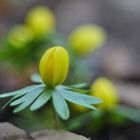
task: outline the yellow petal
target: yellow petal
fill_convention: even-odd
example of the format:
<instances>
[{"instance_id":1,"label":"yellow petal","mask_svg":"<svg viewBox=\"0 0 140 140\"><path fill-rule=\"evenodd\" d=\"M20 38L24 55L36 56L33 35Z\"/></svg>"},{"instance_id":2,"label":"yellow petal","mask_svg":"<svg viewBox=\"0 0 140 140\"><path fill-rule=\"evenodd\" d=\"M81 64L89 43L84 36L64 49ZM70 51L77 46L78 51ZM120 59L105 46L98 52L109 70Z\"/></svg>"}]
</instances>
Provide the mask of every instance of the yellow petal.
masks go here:
<instances>
[{"instance_id":1,"label":"yellow petal","mask_svg":"<svg viewBox=\"0 0 140 140\"><path fill-rule=\"evenodd\" d=\"M41 59L39 67L40 71L40 72L42 79L47 86L51 87L55 87L57 85L61 84L65 79L67 75L69 66L69 59L67 51L62 47L60 46L57 46L53 47L47 50Z\"/></svg>"},{"instance_id":2,"label":"yellow petal","mask_svg":"<svg viewBox=\"0 0 140 140\"><path fill-rule=\"evenodd\" d=\"M54 78L53 85L57 85L63 82L65 79L67 75L69 66L69 61L68 54L64 48L58 47L56 50L55 64L54 71Z\"/></svg>"}]
</instances>

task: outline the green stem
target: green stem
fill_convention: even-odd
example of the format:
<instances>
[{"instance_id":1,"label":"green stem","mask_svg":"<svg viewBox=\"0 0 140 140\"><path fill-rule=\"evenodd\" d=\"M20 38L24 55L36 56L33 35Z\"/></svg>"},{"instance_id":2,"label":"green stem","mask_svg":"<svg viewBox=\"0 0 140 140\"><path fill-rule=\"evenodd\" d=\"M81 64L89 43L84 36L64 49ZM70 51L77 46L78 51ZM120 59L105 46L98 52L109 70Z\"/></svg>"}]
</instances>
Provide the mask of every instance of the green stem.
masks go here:
<instances>
[{"instance_id":1,"label":"green stem","mask_svg":"<svg viewBox=\"0 0 140 140\"><path fill-rule=\"evenodd\" d=\"M52 103L52 108L54 121L54 125L55 129L59 129L60 127L60 119L58 115L53 106L53 105Z\"/></svg>"}]
</instances>

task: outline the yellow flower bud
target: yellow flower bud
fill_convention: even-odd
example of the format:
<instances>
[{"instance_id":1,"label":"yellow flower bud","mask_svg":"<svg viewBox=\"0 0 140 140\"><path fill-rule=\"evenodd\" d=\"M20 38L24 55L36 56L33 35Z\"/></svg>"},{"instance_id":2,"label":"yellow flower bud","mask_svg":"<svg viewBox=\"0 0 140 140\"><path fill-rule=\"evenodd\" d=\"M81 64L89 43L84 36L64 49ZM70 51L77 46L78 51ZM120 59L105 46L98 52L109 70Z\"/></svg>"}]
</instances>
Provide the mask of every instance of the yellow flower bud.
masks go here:
<instances>
[{"instance_id":1,"label":"yellow flower bud","mask_svg":"<svg viewBox=\"0 0 140 140\"><path fill-rule=\"evenodd\" d=\"M36 7L31 10L27 16L26 21L27 25L31 28L37 37L39 36L43 36L46 33L50 32L54 29L55 23L55 19L53 14L47 7L39 6L40 7Z\"/></svg>"},{"instance_id":2,"label":"yellow flower bud","mask_svg":"<svg viewBox=\"0 0 140 140\"><path fill-rule=\"evenodd\" d=\"M111 81L109 79L102 77L101 77L96 80L95 81L91 86L91 89L94 91L90 94L96 97L101 98L103 101L103 103L102 103L98 106L104 109L109 109L115 106L118 102L117 93L115 88Z\"/></svg>"},{"instance_id":3,"label":"yellow flower bud","mask_svg":"<svg viewBox=\"0 0 140 140\"><path fill-rule=\"evenodd\" d=\"M106 34L103 28L97 25L82 25L84 26L80 26L71 33L69 37L69 43L72 48L73 51L77 54L81 55L89 53L93 51L102 46L105 42L106 38Z\"/></svg>"},{"instance_id":4,"label":"yellow flower bud","mask_svg":"<svg viewBox=\"0 0 140 140\"><path fill-rule=\"evenodd\" d=\"M67 52L63 47L59 46L54 46L56 47L53 47L47 50L43 56L42 56L39 67L40 71L40 74L43 81L46 85L50 87L54 87L62 83L65 79L67 75L69 66L69 57Z\"/></svg>"},{"instance_id":5,"label":"yellow flower bud","mask_svg":"<svg viewBox=\"0 0 140 140\"><path fill-rule=\"evenodd\" d=\"M26 26L22 25L18 25L18 26L13 27L9 33L8 36L8 42L12 47L17 48L22 48L24 47L33 40L34 36L32 30Z\"/></svg>"}]
</instances>

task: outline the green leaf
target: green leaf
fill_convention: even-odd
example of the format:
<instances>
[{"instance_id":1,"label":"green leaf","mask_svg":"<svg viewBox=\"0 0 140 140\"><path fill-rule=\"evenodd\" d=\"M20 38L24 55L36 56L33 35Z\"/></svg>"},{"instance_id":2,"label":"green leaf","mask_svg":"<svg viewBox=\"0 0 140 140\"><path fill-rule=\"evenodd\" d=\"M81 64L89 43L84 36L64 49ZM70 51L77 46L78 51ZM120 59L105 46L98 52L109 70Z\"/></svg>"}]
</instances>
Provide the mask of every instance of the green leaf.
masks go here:
<instances>
[{"instance_id":1,"label":"green leaf","mask_svg":"<svg viewBox=\"0 0 140 140\"><path fill-rule=\"evenodd\" d=\"M71 131L72 131L85 126L86 125L93 123L91 122L96 122L98 118L102 119L101 118L104 114L104 112L102 110L98 109L95 111L91 111L83 114L72 119L68 122L66 126L66 130Z\"/></svg>"},{"instance_id":2,"label":"green leaf","mask_svg":"<svg viewBox=\"0 0 140 140\"><path fill-rule=\"evenodd\" d=\"M71 85L68 87L75 88L85 88L87 85L87 83L81 83L79 84Z\"/></svg>"},{"instance_id":3,"label":"green leaf","mask_svg":"<svg viewBox=\"0 0 140 140\"><path fill-rule=\"evenodd\" d=\"M63 98L59 92L55 92L52 94L53 104L55 109L58 114L62 119L67 120L69 117L69 113L70 115L69 110L68 106L66 102Z\"/></svg>"},{"instance_id":4,"label":"green leaf","mask_svg":"<svg viewBox=\"0 0 140 140\"><path fill-rule=\"evenodd\" d=\"M23 96L20 98L14 101L9 105L11 106L15 106L22 103L23 102L31 96L36 96L34 94L35 91L41 88L43 91L42 86L43 85L38 85L40 86L35 86L37 87L33 89L28 92ZM33 94L34 95L32 95L32 94Z\"/></svg>"},{"instance_id":5,"label":"green leaf","mask_svg":"<svg viewBox=\"0 0 140 140\"><path fill-rule=\"evenodd\" d=\"M125 106L121 105L122 106L116 106L113 111L114 111L119 114L128 119L137 123L140 123L140 111L136 109L128 107L129 106Z\"/></svg>"},{"instance_id":6,"label":"green leaf","mask_svg":"<svg viewBox=\"0 0 140 140\"><path fill-rule=\"evenodd\" d=\"M72 91L70 91L63 88L65 87L61 86L58 86L57 89L61 94L64 98L65 99L71 102L82 105L83 104L98 104L102 102L102 100L98 98L88 95L82 94Z\"/></svg>"},{"instance_id":7,"label":"green leaf","mask_svg":"<svg viewBox=\"0 0 140 140\"><path fill-rule=\"evenodd\" d=\"M48 102L51 97L52 93L50 90L49 91L45 91L37 98L35 102L31 105L30 110L34 111L35 110L39 109L40 108Z\"/></svg>"},{"instance_id":8,"label":"green leaf","mask_svg":"<svg viewBox=\"0 0 140 140\"><path fill-rule=\"evenodd\" d=\"M31 75L31 80L36 83L43 83L43 82L39 74L38 73L34 73L36 74Z\"/></svg>"},{"instance_id":9,"label":"green leaf","mask_svg":"<svg viewBox=\"0 0 140 140\"><path fill-rule=\"evenodd\" d=\"M24 101L22 97L22 103L21 102L21 100L17 100L20 101L18 103L21 103L20 105L14 109L14 113L16 113L23 110L24 109L34 102L37 97L41 94L44 89L43 87L40 87L36 89L29 92L24 96L23 95L24 99Z\"/></svg>"},{"instance_id":10,"label":"green leaf","mask_svg":"<svg viewBox=\"0 0 140 140\"><path fill-rule=\"evenodd\" d=\"M65 88L68 90L80 93L84 94L88 94L94 90L87 90L74 88Z\"/></svg>"},{"instance_id":11,"label":"green leaf","mask_svg":"<svg viewBox=\"0 0 140 140\"><path fill-rule=\"evenodd\" d=\"M30 91L31 90L32 90L38 86L36 85L31 85L33 86L29 86L19 90L11 92L0 94L0 98L4 98L17 95L18 94L22 93L26 93Z\"/></svg>"},{"instance_id":12,"label":"green leaf","mask_svg":"<svg viewBox=\"0 0 140 140\"><path fill-rule=\"evenodd\" d=\"M26 93L21 93L17 95L10 99L2 108L2 110L6 108L12 101L19 97L24 95Z\"/></svg>"},{"instance_id":13,"label":"green leaf","mask_svg":"<svg viewBox=\"0 0 140 140\"><path fill-rule=\"evenodd\" d=\"M20 104L24 102L24 100L25 102L27 98L28 99L30 95L29 96L30 92L29 92L27 93L22 97L18 99L13 101L13 102L10 103L10 106L15 106Z\"/></svg>"},{"instance_id":14,"label":"green leaf","mask_svg":"<svg viewBox=\"0 0 140 140\"><path fill-rule=\"evenodd\" d=\"M76 104L78 104L87 108L95 110L96 108L93 106L89 104L85 103L77 102L73 101L69 101Z\"/></svg>"},{"instance_id":15,"label":"green leaf","mask_svg":"<svg viewBox=\"0 0 140 140\"><path fill-rule=\"evenodd\" d=\"M75 117L75 118L70 120L67 124L66 126L66 130L71 131L75 130L82 127L83 126L87 125L85 124L91 123L92 119L93 119L92 114L92 112L87 112L89 113L86 113L77 117Z\"/></svg>"}]
</instances>

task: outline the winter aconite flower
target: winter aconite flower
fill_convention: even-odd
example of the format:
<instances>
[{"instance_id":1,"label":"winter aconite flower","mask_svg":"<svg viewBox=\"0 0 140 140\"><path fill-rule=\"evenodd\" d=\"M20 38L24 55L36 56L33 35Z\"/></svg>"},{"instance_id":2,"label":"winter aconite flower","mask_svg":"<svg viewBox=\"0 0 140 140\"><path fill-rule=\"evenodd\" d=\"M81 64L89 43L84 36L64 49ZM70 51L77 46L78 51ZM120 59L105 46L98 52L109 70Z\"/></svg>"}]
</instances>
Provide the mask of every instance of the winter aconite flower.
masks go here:
<instances>
[{"instance_id":1,"label":"winter aconite flower","mask_svg":"<svg viewBox=\"0 0 140 140\"><path fill-rule=\"evenodd\" d=\"M21 48L22 48L29 44L33 39L34 37L34 35L31 29L24 25L18 25L14 27L10 30L10 31L8 35L8 41L9 45L13 47L14 48L18 48L16 49Z\"/></svg>"},{"instance_id":2,"label":"winter aconite flower","mask_svg":"<svg viewBox=\"0 0 140 140\"><path fill-rule=\"evenodd\" d=\"M101 98L103 101L100 105L100 107L105 109L109 109L113 107L117 104L118 101L117 92L113 84L109 79L102 77L101 77L97 79L96 78L95 83L94 81L91 87L91 90L92 88L94 92L92 94L93 96Z\"/></svg>"},{"instance_id":3,"label":"winter aconite flower","mask_svg":"<svg viewBox=\"0 0 140 140\"><path fill-rule=\"evenodd\" d=\"M53 87L57 85L62 83L65 79L67 75L69 66L69 59L67 51L62 47L61 46L57 46L52 48L48 50L47 50L41 59L39 67L40 69L40 74L44 83L48 86L51 87Z\"/></svg>"},{"instance_id":4,"label":"winter aconite flower","mask_svg":"<svg viewBox=\"0 0 140 140\"><path fill-rule=\"evenodd\" d=\"M102 46L105 42L106 38L106 34L103 28L97 25L91 25L93 24L89 25L91 24L87 25L84 25L80 26L77 28L70 34L69 39L69 43L72 49L76 54L83 55L91 52Z\"/></svg>"},{"instance_id":5,"label":"winter aconite flower","mask_svg":"<svg viewBox=\"0 0 140 140\"><path fill-rule=\"evenodd\" d=\"M58 115L63 119L68 119L69 117L69 109L66 101L67 101L86 107L90 109L95 109L94 104L98 104L102 102L99 98L93 97L88 95L80 94L81 90L80 89L81 85L72 85L70 86L60 85L65 79L68 71L69 63L68 53L67 52L63 47L59 46L55 46L47 50L41 59L39 68L41 77L37 74L33 75L31 80L39 84L35 85L34 85L26 87L17 91L11 92L12 93L2 94L1 93L0 98L11 97L13 97L11 99L3 108L8 105L12 106L16 106L14 110L15 113L21 111L26 108L28 107L33 111L38 109L45 105L50 99Z\"/></svg>"},{"instance_id":6,"label":"winter aconite flower","mask_svg":"<svg viewBox=\"0 0 140 140\"><path fill-rule=\"evenodd\" d=\"M26 21L27 25L30 27L37 37L41 36L47 33L52 31L54 29L55 25L55 19L53 14L50 9L49 9L46 7L42 6L38 6L38 7L33 8L29 13L27 16Z\"/></svg>"}]
</instances>

